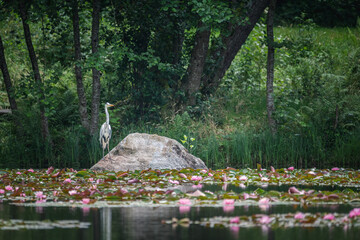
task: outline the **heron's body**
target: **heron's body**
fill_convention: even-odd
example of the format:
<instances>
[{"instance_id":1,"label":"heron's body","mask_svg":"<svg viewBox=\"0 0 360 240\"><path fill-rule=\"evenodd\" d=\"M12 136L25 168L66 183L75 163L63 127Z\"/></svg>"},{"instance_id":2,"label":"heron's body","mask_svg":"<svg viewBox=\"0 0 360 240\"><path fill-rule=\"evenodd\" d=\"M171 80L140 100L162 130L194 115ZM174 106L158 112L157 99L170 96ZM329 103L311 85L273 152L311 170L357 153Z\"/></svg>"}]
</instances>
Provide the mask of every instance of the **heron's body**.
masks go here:
<instances>
[{"instance_id":1,"label":"heron's body","mask_svg":"<svg viewBox=\"0 0 360 240\"><path fill-rule=\"evenodd\" d=\"M110 125L105 122L101 127L100 132L100 139L99 139L101 146L103 149L104 150L105 148L109 148L109 144L111 137L112 132L111 127Z\"/></svg>"},{"instance_id":2,"label":"heron's body","mask_svg":"<svg viewBox=\"0 0 360 240\"><path fill-rule=\"evenodd\" d=\"M102 124L99 137L100 144L103 150L103 158L104 156L104 151L106 147L109 153L109 143L111 138L112 132L111 127L109 121L109 114L107 108L114 105L107 103L105 104L106 122Z\"/></svg>"}]
</instances>

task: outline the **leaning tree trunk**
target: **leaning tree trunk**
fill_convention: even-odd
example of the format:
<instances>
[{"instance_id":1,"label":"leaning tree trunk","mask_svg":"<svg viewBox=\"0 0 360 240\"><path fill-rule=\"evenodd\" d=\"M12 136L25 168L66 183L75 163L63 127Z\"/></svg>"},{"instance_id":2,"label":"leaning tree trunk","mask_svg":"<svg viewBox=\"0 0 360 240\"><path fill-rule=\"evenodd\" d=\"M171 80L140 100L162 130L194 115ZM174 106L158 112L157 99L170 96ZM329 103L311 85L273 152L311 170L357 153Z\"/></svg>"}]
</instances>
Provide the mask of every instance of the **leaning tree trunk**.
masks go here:
<instances>
[{"instance_id":1,"label":"leaning tree trunk","mask_svg":"<svg viewBox=\"0 0 360 240\"><path fill-rule=\"evenodd\" d=\"M210 29L204 29L203 23L200 22L195 38L195 43L193 48L189 65L187 71L187 77L184 84L185 92L187 93L188 99L187 104L191 106L196 105L196 94L199 90L205 62L209 45L210 33Z\"/></svg>"},{"instance_id":2,"label":"leaning tree trunk","mask_svg":"<svg viewBox=\"0 0 360 240\"><path fill-rule=\"evenodd\" d=\"M81 57L80 32L79 25L78 4L77 0L73 0L73 20L73 31L74 37L75 59L75 74L77 86L77 91L79 102L79 110L81 123L84 128L88 131L90 131L90 127L87 110L87 105L85 91L83 83L82 72L81 65L80 67Z\"/></svg>"},{"instance_id":3,"label":"leaning tree trunk","mask_svg":"<svg viewBox=\"0 0 360 240\"><path fill-rule=\"evenodd\" d=\"M21 16L23 26L25 39L29 54L29 55L31 62L34 75L35 82L36 82L38 86L39 96L39 102L41 118L41 130L43 139L46 140L51 143L50 132L49 133L48 123L48 119L45 113L45 108L44 103L45 97L43 89L43 83L42 83L38 65L37 59L34 48L32 42L30 30L29 26L27 22L27 10L23 1L19 1L20 18Z\"/></svg>"},{"instance_id":4,"label":"leaning tree trunk","mask_svg":"<svg viewBox=\"0 0 360 240\"><path fill-rule=\"evenodd\" d=\"M223 47L220 49L215 49L210 56L212 60L208 62L216 62L216 64L211 63L211 66L205 66L206 70L206 74L203 74L202 81L203 85L202 89L202 93L209 94L215 91L218 87L222 79L234 58L245 42L255 25L257 23L265 9L269 4L269 0L259 0L255 1L250 1L247 7L246 13L243 17L241 23L234 27L232 33L227 37L223 37ZM230 26L233 24L229 24Z\"/></svg>"},{"instance_id":5,"label":"leaning tree trunk","mask_svg":"<svg viewBox=\"0 0 360 240\"><path fill-rule=\"evenodd\" d=\"M10 107L13 112L17 110L17 104L14 95L14 89L13 89L9 73L5 57L4 48L1 37L0 35L0 67L2 72L5 85L10 105Z\"/></svg>"},{"instance_id":6,"label":"leaning tree trunk","mask_svg":"<svg viewBox=\"0 0 360 240\"><path fill-rule=\"evenodd\" d=\"M274 45L273 25L274 19L274 14L275 10L276 0L270 0L270 2L267 19L267 35L268 45L267 68L267 80L266 84L267 90L267 102L266 100L267 110L268 122L272 133L275 134L276 132L276 122L273 117L273 114L275 110L274 98L273 93L274 68L274 52L275 54Z\"/></svg>"},{"instance_id":7,"label":"leaning tree trunk","mask_svg":"<svg viewBox=\"0 0 360 240\"><path fill-rule=\"evenodd\" d=\"M98 127L99 116L100 94L100 86L101 88L100 79L100 71L93 67L92 70L93 79L92 92L91 116L90 135L94 135ZM101 1L99 0L93 0L92 24L91 44L92 48L92 54L94 55L98 52L99 42L99 33L100 11L100 5Z\"/></svg>"}]
</instances>

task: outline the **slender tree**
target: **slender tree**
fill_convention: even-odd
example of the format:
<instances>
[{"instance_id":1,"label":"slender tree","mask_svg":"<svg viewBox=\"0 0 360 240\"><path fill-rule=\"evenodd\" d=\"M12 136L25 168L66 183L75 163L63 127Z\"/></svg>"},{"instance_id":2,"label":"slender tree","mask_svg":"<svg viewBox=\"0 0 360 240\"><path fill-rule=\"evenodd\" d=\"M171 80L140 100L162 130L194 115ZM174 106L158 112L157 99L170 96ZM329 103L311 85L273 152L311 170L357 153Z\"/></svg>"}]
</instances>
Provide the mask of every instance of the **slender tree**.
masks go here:
<instances>
[{"instance_id":1,"label":"slender tree","mask_svg":"<svg viewBox=\"0 0 360 240\"><path fill-rule=\"evenodd\" d=\"M276 132L276 122L274 118L273 119L273 114L275 110L274 98L273 94L274 66L274 55L275 51L274 46L274 41L273 28L275 8L276 4L276 0L270 0L270 2L267 17L267 40L268 45L267 66L267 80L266 84L267 92L266 102L267 106L267 113L269 126L273 134L277 133Z\"/></svg>"},{"instance_id":2,"label":"slender tree","mask_svg":"<svg viewBox=\"0 0 360 240\"><path fill-rule=\"evenodd\" d=\"M22 21L24 32L25 39L28 50L36 84L37 84L40 97L39 96L39 101L41 120L41 127L42 137L46 140L50 142L51 142L50 134L48 124L48 119L45 113L45 108L44 103L45 97L43 89L43 82L42 82L40 73L38 65L37 58L32 42L30 28L27 22L28 21L27 6L25 2L21 0L20 2L19 0L19 10Z\"/></svg>"},{"instance_id":3,"label":"slender tree","mask_svg":"<svg viewBox=\"0 0 360 240\"><path fill-rule=\"evenodd\" d=\"M77 91L79 102L79 110L81 123L83 127L89 131L90 131L90 127L87 110L87 105L85 91L83 83L82 70L81 65L80 67L81 57L80 32L79 23L78 5L78 1L77 0L73 0L72 11L73 32L74 38L75 60L75 74L77 86Z\"/></svg>"},{"instance_id":4,"label":"slender tree","mask_svg":"<svg viewBox=\"0 0 360 240\"><path fill-rule=\"evenodd\" d=\"M100 81L100 71L94 67L92 69L92 76L93 80L92 89L92 95L91 112L91 116L90 135L94 135L98 127L99 117L100 94L100 90L101 86ZM92 52L93 55L97 54L99 46L99 31L100 17L101 11L100 13L100 8L101 0L93 0L92 24L91 40Z\"/></svg>"},{"instance_id":5,"label":"slender tree","mask_svg":"<svg viewBox=\"0 0 360 240\"><path fill-rule=\"evenodd\" d=\"M17 110L17 104L14 95L14 91L10 77L5 57L4 48L1 36L0 37L0 67L2 72L5 85L9 101L10 105L10 107L13 112Z\"/></svg>"},{"instance_id":6,"label":"slender tree","mask_svg":"<svg viewBox=\"0 0 360 240\"><path fill-rule=\"evenodd\" d=\"M203 26L204 24L200 21L198 28L195 38L195 43L193 48L189 65L187 71L187 78L185 82L185 90L188 96L188 102L187 100L188 105L196 105L196 94L199 90L204 67L209 45L210 33L209 29Z\"/></svg>"}]
</instances>

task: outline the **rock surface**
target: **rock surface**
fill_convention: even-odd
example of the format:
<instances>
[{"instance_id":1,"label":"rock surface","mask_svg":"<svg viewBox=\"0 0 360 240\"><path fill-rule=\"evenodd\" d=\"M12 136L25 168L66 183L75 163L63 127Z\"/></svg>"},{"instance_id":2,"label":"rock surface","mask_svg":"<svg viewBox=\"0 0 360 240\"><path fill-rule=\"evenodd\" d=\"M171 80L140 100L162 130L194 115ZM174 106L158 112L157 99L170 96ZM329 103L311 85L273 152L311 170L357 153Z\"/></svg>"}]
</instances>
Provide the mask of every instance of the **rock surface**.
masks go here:
<instances>
[{"instance_id":1,"label":"rock surface","mask_svg":"<svg viewBox=\"0 0 360 240\"><path fill-rule=\"evenodd\" d=\"M163 136L140 133L134 133L129 135L125 138L103 158L91 168L91 170L98 171L106 170L110 171L145 170L150 168L153 169L181 169L185 168L202 169L208 169L202 160L192 155L177 141Z\"/></svg>"}]
</instances>

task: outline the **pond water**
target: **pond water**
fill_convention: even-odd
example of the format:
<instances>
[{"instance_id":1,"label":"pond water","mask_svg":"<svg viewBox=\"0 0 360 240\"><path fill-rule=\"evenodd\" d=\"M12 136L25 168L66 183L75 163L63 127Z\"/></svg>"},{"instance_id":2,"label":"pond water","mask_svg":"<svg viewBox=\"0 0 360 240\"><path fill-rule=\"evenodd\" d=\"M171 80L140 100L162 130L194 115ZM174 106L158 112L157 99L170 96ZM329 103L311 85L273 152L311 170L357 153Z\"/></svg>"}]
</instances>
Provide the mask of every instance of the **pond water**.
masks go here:
<instances>
[{"instance_id":1,"label":"pond water","mask_svg":"<svg viewBox=\"0 0 360 240\"><path fill-rule=\"evenodd\" d=\"M225 240L230 239L304 239L309 240L332 239L340 240L347 239L352 240L359 239L360 233L360 227L352 227L345 229L341 227L330 227L326 226L320 227L303 228L298 227L270 229L265 227L239 228L212 228L194 224L187 225L165 224L164 220L188 218L193 221L218 216L235 216L259 214L288 213L304 212L311 213L329 213L334 212L346 214L355 207L348 204L328 204L307 206L293 205L273 205L267 208L262 208L256 205L246 206L237 206L229 211L221 207L206 207L192 206L184 210L177 206L145 207L105 207L101 208L81 207L61 207L21 206L4 201L0 203L0 219L5 220L15 219L30 220L48 220L52 221L61 220L76 220L91 223L87 228L70 228L66 229L58 228L42 230L35 229L19 230L0 230L0 239L13 240L33 239L37 240L84 239L88 240L97 239L124 239L128 240L147 239L192 239L196 240L203 239ZM220 191L225 189L221 186L204 186L203 190ZM225 191L241 191L239 187L229 185ZM270 187L266 190L283 190L278 187ZM333 187L324 187L324 190L337 190ZM247 188L246 191L254 190L259 187L251 187L252 189ZM288 187L284 186L285 192ZM303 185L303 189L308 188Z\"/></svg>"}]
</instances>

